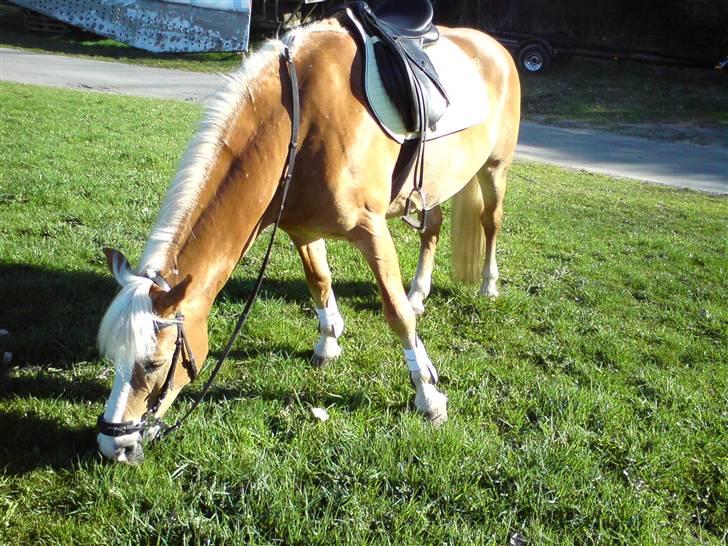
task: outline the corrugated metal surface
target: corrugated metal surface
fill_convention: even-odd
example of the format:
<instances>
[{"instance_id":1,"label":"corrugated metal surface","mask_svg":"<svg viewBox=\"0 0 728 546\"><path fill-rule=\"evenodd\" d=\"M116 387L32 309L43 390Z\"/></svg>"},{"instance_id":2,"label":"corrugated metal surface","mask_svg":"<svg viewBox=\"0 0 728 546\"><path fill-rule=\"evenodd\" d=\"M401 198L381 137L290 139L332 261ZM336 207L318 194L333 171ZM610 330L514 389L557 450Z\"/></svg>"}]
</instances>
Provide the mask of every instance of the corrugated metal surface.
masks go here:
<instances>
[{"instance_id":1,"label":"corrugated metal surface","mask_svg":"<svg viewBox=\"0 0 728 546\"><path fill-rule=\"evenodd\" d=\"M250 25L250 0L211 0L220 6L237 7L234 11L204 8L197 5L156 0L11 0L16 4L103 36L109 37L139 48L154 52L242 51L247 49ZM212 5L209 0L189 0L198 4Z\"/></svg>"},{"instance_id":2,"label":"corrugated metal surface","mask_svg":"<svg viewBox=\"0 0 728 546\"><path fill-rule=\"evenodd\" d=\"M196 7L208 9L212 9L224 11L232 11L251 12L251 0L161 0L164 2L189 5Z\"/></svg>"}]
</instances>

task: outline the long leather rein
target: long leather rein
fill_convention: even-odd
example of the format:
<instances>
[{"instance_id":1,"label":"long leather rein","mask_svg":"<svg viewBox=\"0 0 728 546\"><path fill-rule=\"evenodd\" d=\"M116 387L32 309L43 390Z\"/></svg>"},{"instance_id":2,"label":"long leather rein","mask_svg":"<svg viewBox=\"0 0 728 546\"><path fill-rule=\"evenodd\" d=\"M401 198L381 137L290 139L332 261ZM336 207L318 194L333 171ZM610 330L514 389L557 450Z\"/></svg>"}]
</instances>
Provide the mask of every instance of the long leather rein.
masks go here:
<instances>
[{"instance_id":1,"label":"long leather rein","mask_svg":"<svg viewBox=\"0 0 728 546\"><path fill-rule=\"evenodd\" d=\"M292 177L297 152L300 123L300 106L298 78L290 49L287 44L282 52L289 76L292 94L292 108L291 113L292 123L291 138L287 158L279 184L280 202L270 239L254 288L249 297L224 348L200 393L190 408L172 425L168 425L160 418L156 414L167 395L174 387L174 377L179 362L186 359L188 370L193 381L197 376L197 367L184 328L184 316L178 312L172 322L156 325L156 329L177 325L177 336L173 357L164 383L155 402L144 414L139 422L131 422L114 423L106 420L103 413L98 418L98 431L106 436L116 437L139 432L144 434L156 428L156 433L151 434L149 440L159 440L179 428L182 424L203 402L247 320L262 285L285 204ZM168 290L170 285L158 274L152 281L161 288Z\"/></svg>"}]
</instances>

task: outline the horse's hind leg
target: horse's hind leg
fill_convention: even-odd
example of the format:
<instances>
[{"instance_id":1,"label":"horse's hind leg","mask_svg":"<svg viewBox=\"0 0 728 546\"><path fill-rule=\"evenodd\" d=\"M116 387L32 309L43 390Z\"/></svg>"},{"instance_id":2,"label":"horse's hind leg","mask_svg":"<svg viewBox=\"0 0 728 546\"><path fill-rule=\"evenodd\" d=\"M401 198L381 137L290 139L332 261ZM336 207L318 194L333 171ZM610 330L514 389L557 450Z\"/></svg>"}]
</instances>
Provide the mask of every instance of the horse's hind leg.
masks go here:
<instances>
[{"instance_id":1,"label":"horse's hind leg","mask_svg":"<svg viewBox=\"0 0 728 546\"><path fill-rule=\"evenodd\" d=\"M415 405L421 411L436 425L447 420L447 397L437 389L437 372L430 360L423 344L415 334L416 317L403 288L396 250L384 217L368 216L350 233L350 240L363 254L375 275L381 293L384 314L392 330L399 336L404 348L411 379L416 389Z\"/></svg>"},{"instance_id":2,"label":"horse's hind leg","mask_svg":"<svg viewBox=\"0 0 728 546\"><path fill-rule=\"evenodd\" d=\"M421 243L419 260L415 274L411 284L408 296L409 301L415 313L418 315L424 313L424 301L430 293L432 272L433 270L436 246L439 239L442 222L442 213L440 207L438 206L428 212L426 229L420 236Z\"/></svg>"},{"instance_id":3,"label":"horse's hind leg","mask_svg":"<svg viewBox=\"0 0 728 546\"><path fill-rule=\"evenodd\" d=\"M344 331L344 321L338 310L331 284L332 279L327 260L325 242L321 239L307 243L291 234L294 243L301 258L308 286L314 302L319 321L319 330L320 336L314 347L313 362L318 365L337 358L342 352L337 339Z\"/></svg>"},{"instance_id":4,"label":"horse's hind leg","mask_svg":"<svg viewBox=\"0 0 728 546\"><path fill-rule=\"evenodd\" d=\"M511 161L489 161L478 175L483 199L484 209L481 217L481 221L485 235L485 260L482 272L483 281L480 290L480 294L492 297L498 297L497 281L499 277L499 272L496 260L496 240L502 224L503 204L506 188L506 177Z\"/></svg>"}]
</instances>

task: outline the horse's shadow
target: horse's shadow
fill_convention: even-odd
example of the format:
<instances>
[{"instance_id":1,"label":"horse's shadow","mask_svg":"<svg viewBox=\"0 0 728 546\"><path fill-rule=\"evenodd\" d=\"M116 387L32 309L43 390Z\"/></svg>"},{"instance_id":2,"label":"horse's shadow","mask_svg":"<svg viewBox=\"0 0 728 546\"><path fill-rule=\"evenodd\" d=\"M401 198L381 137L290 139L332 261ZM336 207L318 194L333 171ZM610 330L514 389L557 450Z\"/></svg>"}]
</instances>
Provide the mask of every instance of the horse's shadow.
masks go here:
<instances>
[{"instance_id":1,"label":"horse's shadow","mask_svg":"<svg viewBox=\"0 0 728 546\"><path fill-rule=\"evenodd\" d=\"M356 311L378 311L381 307L379 294L375 282L353 281L333 282L333 289L336 296L347 301ZM307 285L303 279L283 280L272 278L266 278L261 289L261 298L282 299L300 305L312 305L312 299ZM246 301L254 286L256 278L234 278L229 281L221 293L221 296L233 301Z\"/></svg>"},{"instance_id":2,"label":"horse's shadow","mask_svg":"<svg viewBox=\"0 0 728 546\"><path fill-rule=\"evenodd\" d=\"M38 468L73 469L78 461L96 457L95 422L43 410L38 401L62 401L77 405L92 403L101 405L108 395L108 381L68 371L75 364L99 358L94 339L105 310L118 288L111 276L87 271L61 271L23 265L0 265L0 286L4 287L0 311L0 329L9 330L9 335L0 336L0 354L11 352L13 356L12 366L32 364L33 368L10 374L0 372L0 397L11 403L0 415L0 429L9 441L0 446L0 467L7 475L21 475ZM251 387L236 383L214 386L207 398L213 403L232 398L260 399L288 403L293 395L283 387ZM355 310L379 310L380 302L374 282L343 282L335 284L336 294L347 299ZM334 405L348 411L355 411L373 404L363 389L333 394L298 394L300 403ZM262 297L288 300L303 305L312 302L304 280L280 280L273 278L265 281ZM223 293L229 299L243 301L250 292L255 279L246 277L231 279ZM274 345L270 350L309 362L311 354L285 345ZM243 359L256 357L256 349L240 348L233 356ZM192 399L197 390L184 390L180 398Z\"/></svg>"},{"instance_id":3,"label":"horse's shadow","mask_svg":"<svg viewBox=\"0 0 728 546\"><path fill-rule=\"evenodd\" d=\"M0 306L0 328L9 331L9 335L0 336L0 354L10 352L13 356L13 365L30 364L66 368L75 362L92 360L98 357L95 341L99 323L118 286L110 275L102 275L87 271L69 271L53 270L23 265L0 265L0 286L4 287ZM355 310L377 311L381 306L375 283L344 281L335 285L336 294L347 299ZM300 305L311 304L311 298L306 284L302 279L284 280L269 278L264 281L261 298L284 299ZM255 279L247 277L230 279L220 296L233 301L245 301L252 290Z\"/></svg>"}]
</instances>

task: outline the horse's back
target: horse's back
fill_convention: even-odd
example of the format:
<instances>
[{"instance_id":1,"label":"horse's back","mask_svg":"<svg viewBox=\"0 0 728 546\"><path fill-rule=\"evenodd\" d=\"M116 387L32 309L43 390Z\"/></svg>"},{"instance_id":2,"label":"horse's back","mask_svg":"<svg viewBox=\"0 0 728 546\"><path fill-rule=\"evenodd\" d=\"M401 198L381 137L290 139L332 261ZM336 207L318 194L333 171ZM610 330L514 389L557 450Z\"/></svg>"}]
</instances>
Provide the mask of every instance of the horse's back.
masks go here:
<instances>
[{"instance_id":1,"label":"horse's back","mask_svg":"<svg viewBox=\"0 0 728 546\"><path fill-rule=\"evenodd\" d=\"M322 231L334 236L343 235L358 222L357 212L362 210L391 215L398 213L398 200L390 207L392 173L400 148L399 144L387 136L370 113L364 91L364 60L356 39L341 23L334 19L315 24L296 38L296 59L301 71L302 127L307 146L301 147L301 162L317 168L309 170L294 198L301 201L300 211L327 211ZM515 65L507 51L486 34L472 29L441 27L442 36L463 50L480 72L486 89L488 120L458 133L431 141L427 145L425 189L435 205L458 191L496 151L505 158L515 145L520 107L520 93ZM309 224L311 219L302 214L288 220L293 224Z\"/></svg>"}]
</instances>

